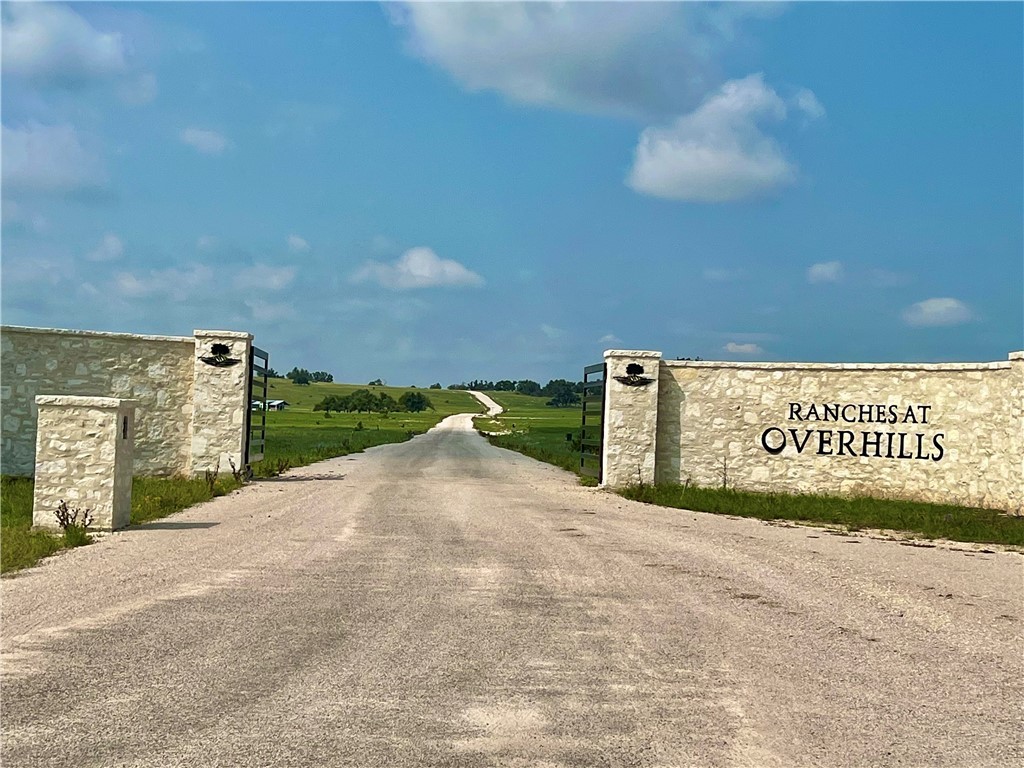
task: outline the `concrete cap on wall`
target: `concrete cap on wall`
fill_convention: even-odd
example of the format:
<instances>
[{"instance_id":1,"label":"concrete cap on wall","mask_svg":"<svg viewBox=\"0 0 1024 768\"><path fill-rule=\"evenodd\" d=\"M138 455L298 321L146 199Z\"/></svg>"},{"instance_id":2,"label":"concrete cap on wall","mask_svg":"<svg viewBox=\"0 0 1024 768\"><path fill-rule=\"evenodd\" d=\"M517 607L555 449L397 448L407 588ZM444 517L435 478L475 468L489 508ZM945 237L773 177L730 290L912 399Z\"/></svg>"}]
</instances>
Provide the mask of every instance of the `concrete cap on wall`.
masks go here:
<instances>
[{"instance_id":1,"label":"concrete cap on wall","mask_svg":"<svg viewBox=\"0 0 1024 768\"><path fill-rule=\"evenodd\" d=\"M1020 351L1010 352L1008 356L1008 360L1024 360L1024 350Z\"/></svg>"},{"instance_id":2,"label":"concrete cap on wall","mask_svg":"<svg viewBox=\"0 0 1024 768\"><path fill-rule=\"evenodd\" d=\"M661 359L662 353L658 351L636 350L616 350L607 350L603 353L605 358L616 357L643 358L656 359Z\"/></svg>"},{"instance_id":3,"label":"concrete cap on wall","mask_svg":"<svg viewBox=\"0 0 1024 768\"><path fill-rule=\"evenodd\" d=\"M212 337L219 338L226 338L246 340L253 340L253 334L247 332L222 330L194 330L194 336L197 338L208 338Z\"/></svg>"},{"instance_id":4,"label":"concrete cap on wall","mask_svg":"<svg viewBox=\"0 0 1024 768\"><path fill-rule=\"evenodd\" d=\"M134 408L138 406L138 400L130 399L103 397L80 396L60 395L36 395L35 400L36 405L84 407L107 409L118 409L122 407Z\"/></svg>"}]
</instances>

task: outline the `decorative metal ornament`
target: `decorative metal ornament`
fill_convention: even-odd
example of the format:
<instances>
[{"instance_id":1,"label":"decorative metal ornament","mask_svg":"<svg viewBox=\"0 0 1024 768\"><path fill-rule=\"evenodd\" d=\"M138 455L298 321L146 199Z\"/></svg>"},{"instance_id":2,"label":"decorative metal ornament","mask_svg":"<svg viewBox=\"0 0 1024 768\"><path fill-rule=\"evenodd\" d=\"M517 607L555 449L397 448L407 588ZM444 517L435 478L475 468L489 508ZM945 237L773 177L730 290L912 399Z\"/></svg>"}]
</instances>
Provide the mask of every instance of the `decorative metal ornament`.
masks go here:
<instances>
[{"instance_id":1,"label":"decorative metal ornament","mask_svg":"<svg viewBox=\"0 0 1024 768\"><path fill-rule=\"evenodd\" d=\"M210 355L199 357L203 362L214 367L231 367L241 362L241 360L229 357L230 349L226 344L216 343L211 346Z\"/></svg>"},{"instance_id":2,"label":"decorative metal ornament","mask_svg":"<svg viewBox=\"0 0 1024 768\"><path fill-rule=\"evenodd\" d=\"M653 382L655 379L636 374L629 374L622 376L618 376L612 377L617 381L625 385L634 387L645 386Z\"/></svg>"},{"instance_id":3,"label":"decorative metal ornament","mask_svg":"<svg viewBox=\"0 0 1024 768\"><path fill-rule=\"evenodd\" d=\"M617 381L625 385L634 387L645 386L653 382L653 378L643 376L644 372L644 367L636 363L630 363L626 368L626 375L612 377Z\"/></svg>"}]
</instances>

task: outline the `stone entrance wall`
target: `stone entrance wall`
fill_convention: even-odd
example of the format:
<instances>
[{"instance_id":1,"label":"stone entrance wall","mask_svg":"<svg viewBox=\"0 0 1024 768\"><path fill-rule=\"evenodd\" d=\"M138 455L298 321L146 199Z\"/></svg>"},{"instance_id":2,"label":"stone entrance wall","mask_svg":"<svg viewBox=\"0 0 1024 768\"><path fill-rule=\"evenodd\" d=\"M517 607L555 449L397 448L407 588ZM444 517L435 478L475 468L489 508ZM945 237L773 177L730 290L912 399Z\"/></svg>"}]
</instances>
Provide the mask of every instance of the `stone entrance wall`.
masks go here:
<instances>
[{"instance_id":1,"label":"stone entrance wall","mask_svg":"<svg viewBox=\"0 0 1024 768\"><path fill-rule=\"evenodd\" d=\"M0 404L2 408L2 473L29 477L35 470L37 416L36 395L122 398L137 401L134 459L134 474L151 475L193 474L217 467L227 472L229 459L242 466L248 401L247 362L253 336L247 333L227 331L196 331L193 338L6 326L0 327ZM226 356L240 362L228 367L209 366L201 358L211 357L213 344L223 344L229 350Z\"/></svg>"},{"instance_id":2,"label":"stone entrance wall","mask_svg":"<svg viewBox=\"0 0 1024 768\"><path fill-rule=\"evenodd\" d=\"M1011 353L1007 362L954 364L832 364L666 361L654 352L609 351L605 419L604 483L615 486L638 482L669 482L760 491L814 492L901 498L989 507L1024 514L1024 352ZM648 384L628 383L627 366L643 367Z\"/></svg>"}]
</instances>

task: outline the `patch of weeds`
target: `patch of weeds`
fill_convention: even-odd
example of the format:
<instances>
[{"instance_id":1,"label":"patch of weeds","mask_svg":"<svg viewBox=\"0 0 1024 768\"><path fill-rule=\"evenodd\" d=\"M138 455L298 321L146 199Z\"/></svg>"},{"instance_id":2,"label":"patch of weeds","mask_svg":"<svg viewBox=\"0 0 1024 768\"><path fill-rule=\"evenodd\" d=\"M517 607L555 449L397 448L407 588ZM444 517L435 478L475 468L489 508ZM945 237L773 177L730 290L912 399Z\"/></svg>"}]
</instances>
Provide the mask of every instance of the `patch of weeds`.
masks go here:
<instances>
[{"instance_id":1,"label":"patch of weeds","mask_svg":"<svg viewBox=\"0 0 1024 768\"><path fill-rule=\"evenodd\" d=\"M67 502L61 499L55 512L56 519L63 532L63 538L65 546L71 548L85 545L91 543L92 538L88 532L88 528L93 522L91 510L68 507Z\"/></svg>"}]
</instances>

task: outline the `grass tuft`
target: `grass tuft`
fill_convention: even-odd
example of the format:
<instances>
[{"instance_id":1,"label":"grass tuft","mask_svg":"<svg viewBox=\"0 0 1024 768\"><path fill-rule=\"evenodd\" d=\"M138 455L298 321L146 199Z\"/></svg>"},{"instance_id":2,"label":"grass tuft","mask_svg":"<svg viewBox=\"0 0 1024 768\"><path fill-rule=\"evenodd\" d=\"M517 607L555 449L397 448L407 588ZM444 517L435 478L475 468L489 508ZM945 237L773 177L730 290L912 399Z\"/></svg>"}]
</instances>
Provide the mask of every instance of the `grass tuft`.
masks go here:
<instances>
[{"instance_id":1,"label":"grass tuft","mask_svg":"<svg viewBox=\"0 0 1024 768\"><path fill-rule=\"evenodd\" d=\"M956 541L1024 546L1024 517L1009 516L996 510L890 499L863 497L850 498L809 494L758 493L716 488L704 488L688 485L635 485L619 491L625 498L662 506L766 520L784 520L845 526L848 530L875 529L907 532L926 538L938 538Z\"/></svg>"}]
</instances>

